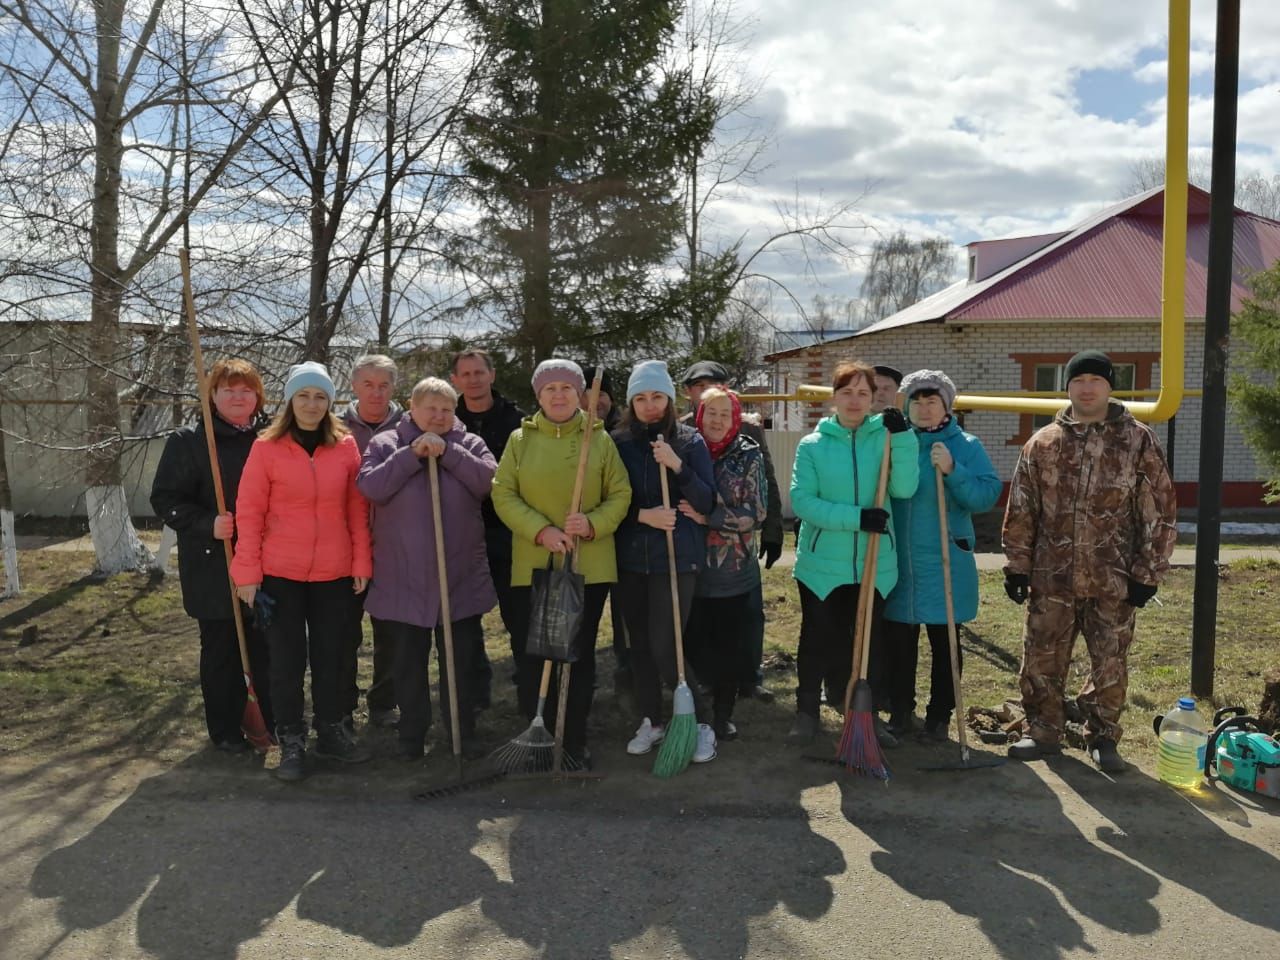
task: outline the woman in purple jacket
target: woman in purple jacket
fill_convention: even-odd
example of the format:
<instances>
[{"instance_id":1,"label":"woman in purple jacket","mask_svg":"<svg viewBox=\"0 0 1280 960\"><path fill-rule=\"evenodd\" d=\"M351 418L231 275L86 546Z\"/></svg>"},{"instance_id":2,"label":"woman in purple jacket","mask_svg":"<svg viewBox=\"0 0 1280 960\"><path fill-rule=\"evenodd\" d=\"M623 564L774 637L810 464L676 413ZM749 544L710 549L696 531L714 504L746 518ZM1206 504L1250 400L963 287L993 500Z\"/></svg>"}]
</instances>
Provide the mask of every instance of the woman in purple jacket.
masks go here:
<instances>
[{"instance_id":1,"label":"woman in purple jacket","mask_svg":"<svg viewBox=\"0 0 1280 960\"><path fill-rule=\"evenodd\" d=\"M445 733L449 737L449 706L434 526L427 458L437 457L456 677L471 676L470 652L481 644L483 614L493 608L497 599L487 563L481 505L489 493L497 463L480 436L468 433L454 413L458 397L452 386L439 378L426 378L412 392L410 409L394 429L376 436L366 449L357 481L358 488L372 502L373 575L365 605L368 612L393 638L395 695L401 711L398 731L401 754L408 760L422 759L431 716L428 669L433 632L440 659L440 699ZM474 711L468 683L459 684L459 724L464 742L474 736Z\"/></svg>"}]
</instances>

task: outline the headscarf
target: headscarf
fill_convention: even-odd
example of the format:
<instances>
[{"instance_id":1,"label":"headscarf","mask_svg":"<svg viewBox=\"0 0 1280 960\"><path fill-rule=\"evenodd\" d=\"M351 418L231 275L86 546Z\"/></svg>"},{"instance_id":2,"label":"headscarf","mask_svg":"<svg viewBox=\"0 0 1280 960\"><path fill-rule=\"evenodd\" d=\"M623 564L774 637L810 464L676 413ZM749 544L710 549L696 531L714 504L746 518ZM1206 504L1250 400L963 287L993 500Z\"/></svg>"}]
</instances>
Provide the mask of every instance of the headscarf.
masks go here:
<instances>
[{"instance_id":1,"label":"headscarf","mask_svg":"<svg viewBox=\"0 0 1280 960\"><path fill-rule=\"evenodd\" d=\"M739 433L742 421L742 407L738 395L732 390L722 388L729 399L731 406L731 426L723 439L719 441L713 441L707 436L703 427L705 400L699 404L695 420L697 428L702 435L708 447L713 460L718 460L733 442Z\"/></svg>"}]
</instances>

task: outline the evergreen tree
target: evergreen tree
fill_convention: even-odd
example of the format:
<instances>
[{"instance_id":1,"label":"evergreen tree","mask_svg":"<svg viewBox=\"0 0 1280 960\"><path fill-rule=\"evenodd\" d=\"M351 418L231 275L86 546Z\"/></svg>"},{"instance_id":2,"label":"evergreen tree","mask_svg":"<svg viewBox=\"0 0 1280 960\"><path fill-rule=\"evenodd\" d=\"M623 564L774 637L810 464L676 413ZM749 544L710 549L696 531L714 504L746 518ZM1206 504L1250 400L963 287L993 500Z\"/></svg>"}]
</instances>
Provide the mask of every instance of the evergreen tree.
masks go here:
<instances>
[{"instance_id":1,"label":"evergreen tree","mask_svg":"<svg viewBox=\"0 0 1280 960\"><path fill-rule=\"evenodd\" d=\"M464 242L461 260L484 281L471 306L489 310L521 363L529 367L555 352L592 359L619 351L645 349L664 343L672 323L670 289L660 273L682 231L682 208L676 193L678 170L711 135L714 114L706 100L694 94L685 74L671 70L667 58L680 3L668 0L464 0L467 12L491 60L483 109L467 118L464 137L465 168L480 215L476 231Z\"/></svg>"},{"instance_id":2,"label":"evergreen tree","mask_svg":"<svg viewBox=\"0 0 1280 960\"><path fill-rule=\"evenodd\" d=\"M1248 281L1253 297L1244 301L1235 317L1235 331L1248 348L1242 359L1243 372L1233 375L1230 391L1231 401L1240 414L1243 432L1269 474L1267 483L1270 501L1280 500L1280 261L1254 276Z\"/></svg>"}]
</instances>

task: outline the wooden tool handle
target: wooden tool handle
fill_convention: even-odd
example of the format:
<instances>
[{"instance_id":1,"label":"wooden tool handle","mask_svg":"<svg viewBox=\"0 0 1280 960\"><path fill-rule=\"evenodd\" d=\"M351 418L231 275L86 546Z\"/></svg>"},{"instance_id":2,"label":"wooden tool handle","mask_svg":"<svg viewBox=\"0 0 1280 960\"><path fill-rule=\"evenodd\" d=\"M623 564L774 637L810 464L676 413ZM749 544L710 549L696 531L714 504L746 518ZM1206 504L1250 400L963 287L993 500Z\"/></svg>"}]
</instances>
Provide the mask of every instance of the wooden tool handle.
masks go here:
<instances>
[{"instance_id":1,"label":"wooden tool handle","mask_svg":"<svg viewBox=\"0 0 1280 960\"><path fill-rule=\"evenodd\" d=\"M427 460L432 499L432 512L440 597L441 617L445 644L446 662L446 677L449 691L452 746L455 758L461 759L461 739L455 663L455 653L450 610L448 576L446 567L444 533L442 523L441 494L437 457L429 456Z\"/></svg>"},{"instance_id":2,"label":"wooden tool handle","mask_svg":"<svg viewBox=\"0 0 1280 960\"><path fill-rule=\"evenodd\" d=\"M845 697L845 712L850 709L854 687L859 679L865 678L869 662L871 628L873 623L873 603L875 578L878 559L880 533L869 533L867 547L860 584L855 624L852 667ZM879 471L874 504L875 508L882 508L886 497L890 466L892 435L886 431L885 445ZM855 544L857 535L855 530Z\"/></svg>"},{"instance_id":3,"label":"wooden tool handle","mask_svg":"<svg viewBox=\"0 0 1280 960\"><path fill-rule=\"evenodd\" d=\"M954 612L950 556L949 545L950 541L948 523L944 479L941 467L935 465L935 479L939 518L940 544L951 669L958 741L961 748L962 760L967 763L969 754L962 693L958 635Z\"/></svg>"},{"instance_id":4,"label":"wooden tool handle","mask_svg":"<svg viewBox=\"0 0 1280 960\"><path fill-rule=\"evenodd\" d=\"M188 251L184 248L179 251L179 256L188 333L193 352L193 363L198 385L207 447L211 468L216 507L219 515L226 513L225 495L216 448L213 417L194 304ZM233 552L231 540L222 540L227 569L233 615L243 673L247 676L251 674L242 612L235 584L230 575Z\"/></svg>"},{"instance_id":5,"label":"wooden tool handle","mask_svg":"<svg viewBox=\"0 0 1280 960\"><path fill-rule=\"evenodd\" d=\"M580 511L585 483L585 478L596 415L596 408L601 387L604 367L600 365L595 373L588 397L588 405L584 418L583 433L574 483L568 513L572 514ZM573 539L573 547L571 561L572 569L577 570L577 549L579 539L576 535Z\"/></svg>"},{"instance_id":6,"label":"wooden tool handle","mask_svg":"<svg viewBox=\"0 0 1280 960\"><path fill-rule=\"evenodd\" d=\"M685 668L683 650L682 625L675 554L673 530L664 530L668 556L668 565L678 677L680 683L685 683ZM659 463L659 472L663 509L670 509L670 498L667 469Z\"/></svg>"}]
</instances>

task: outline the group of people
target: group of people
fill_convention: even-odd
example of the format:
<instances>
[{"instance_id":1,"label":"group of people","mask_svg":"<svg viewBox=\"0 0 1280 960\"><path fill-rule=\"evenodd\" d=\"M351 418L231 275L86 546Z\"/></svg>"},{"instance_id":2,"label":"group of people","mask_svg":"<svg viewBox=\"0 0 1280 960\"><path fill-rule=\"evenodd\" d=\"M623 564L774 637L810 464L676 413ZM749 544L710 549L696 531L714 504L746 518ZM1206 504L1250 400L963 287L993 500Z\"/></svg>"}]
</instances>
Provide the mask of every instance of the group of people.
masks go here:
<instances>
[{"instance_id":1,"label":"group of people","mask_svg":"<svg viewBox=\"0 0 1280 960\"><path fill-rule=\"evenodd\" d=\"M493 358L478 348L454 356L448 380L427 376L399 407L395 363L378 354L357 359L350 383L354 399L338 417L335 385L323 365L307 361L290 368L279 413L268 421L261 375L245 360L220 360L209 374L212 422L180 428L166 444L151 493L156 514L177 532L184 607L199 623L201 684L209 737L220 751L247 750L240 726L246 700L221 539L235 545L229 573L247 620L247 648L262 712L281 749L277 777L304 778L311 727L316 757L359 763L370 755L355 736L356 668L366 612L372 621L373 677L366 698L370 725L394 727L405 759L423 758L434 712L427 677L433 645L439 659L439 704L446 735L455 714L464 750L473 748L476 712L489 707L493 678L480 619L497 605L508 636L520 711L529 721L537 709L543 660L526 649L537 572L570 563L585 583L567 683L563 745L572 762L590 767L586 728L596 685L596 634L607 600L612 609L618 685L632 693L638 724L626 752L645 755L665 737L664 690L678 683L677 628L687 639L683 667L699 723L694 763L712 761L719 744L737 737L733 713L740 696L773 698L761 680L764 616L760 561L771 567L784 549L779 489L763 433L715 362L696 362L681 379L692 410L679 417L676 384L660 359L636 363L620 399L604 373L594 415L586 416L593 371L563 358L541 362L531 378L537 408L530 417L496 391ZM919 627L924 624L934 659L921 737L944 741L954 707L945 604L959 623L977 616L978 588L972 515L994 508L1003 487L980 441L962 428L953 410L957 388L945 373L848 362L835 370L831 413L798 445L790 485L801 610L795 719L787 742L804 746L818 734L821 702L843 710L858 597L872 535L879 540L872 581L869 681L876 695L877 734L887 747L914 730ZM1115 770L1134 608L1153 596L1173 547L1173 487L1155 435L1109 396L1115 373L1105 356L1087 352L1068 365L1069 405L1025 445L1015 473L1005 521L1006 589L1016 603L1029 599L1021 680L1028 734L1009 754L1028 761L1060 750L1066 673L1075 636L1083 631L1094 667L1080 698L1098 764ZM944 597L936 470L942 481L952 597ZM205 430L212 430L228 509L216 509ZM451 706L445 675L451 651L458 703ZM559 684L552 684L545 711L555 718ZM306 723L304 686L310 669L311 724Z\"/></svg>"}]
</instances>

